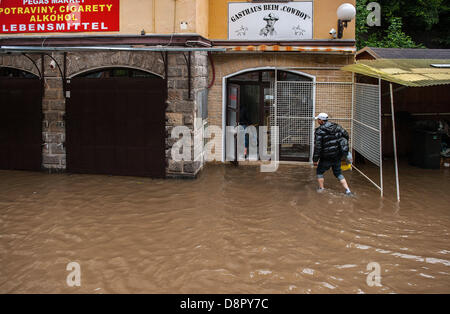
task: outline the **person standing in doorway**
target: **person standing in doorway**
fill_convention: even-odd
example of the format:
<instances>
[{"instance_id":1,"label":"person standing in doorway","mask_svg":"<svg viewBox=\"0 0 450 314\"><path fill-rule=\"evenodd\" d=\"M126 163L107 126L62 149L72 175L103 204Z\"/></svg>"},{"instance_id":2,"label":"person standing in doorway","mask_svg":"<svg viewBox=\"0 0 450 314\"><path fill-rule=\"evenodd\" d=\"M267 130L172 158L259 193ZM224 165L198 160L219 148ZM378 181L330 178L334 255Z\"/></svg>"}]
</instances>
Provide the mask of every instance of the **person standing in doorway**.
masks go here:
<instances>
[{"instance_id":1,"label":"person standing in doorway","mask_svg":"<svg viewBox=\"0 0 450 314\"><path fill-rule=\"evenodd\" d=\"M349 137L348 132L338 124L334 123L328 121L328 115L325 113L321 113L315 118L318 122L319 126L315 131L315 146L313 158L315 165L317 165L317 178L319 186L318 192L324 192L324 173L331 168L335 176L340 182L345 189L345 195L352 195L345 178L342 174L341 167L341 160L343 156L347 156L348 152L348 145L341 145L342 143L341 139L345 138L348 144Z\"/></svg>"}]
</instances>

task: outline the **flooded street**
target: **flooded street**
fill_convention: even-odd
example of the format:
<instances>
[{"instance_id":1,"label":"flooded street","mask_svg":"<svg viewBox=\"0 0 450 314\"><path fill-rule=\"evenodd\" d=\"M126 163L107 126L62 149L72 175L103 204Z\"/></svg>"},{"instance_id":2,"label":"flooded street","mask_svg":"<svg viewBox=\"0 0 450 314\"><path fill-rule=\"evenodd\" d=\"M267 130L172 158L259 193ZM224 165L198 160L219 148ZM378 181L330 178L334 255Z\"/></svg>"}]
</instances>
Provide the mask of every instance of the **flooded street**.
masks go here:
<instances>
[{"instance_id":1,"label":"flooded street","mask_svg":"<svg viewBox=\"0 0 450 314\"><path fill-rule=\"evenodd\" d=\"M450 169L433 171L406 167L400 168L402 200L400 206L395 202L392 170L386 177L387 192L384 200L380 199L378 191L356 172L345 174L355 195L354 199L344 196L340 186L329 171L325 176L326 193L317 194L314 168L307 166L282 165L276 173L260 173L258 167L235 167L226 165L208 165L197 180L153 180L144 178L35 173L0 171L0 293L450 293ZM81 267L81 287L69 288L66 283L66 265L77 261ZM365 280L370 272L366 266L372 262L379 263L381 270L381 287L369 287Z\"/></svg>"}]
</instances>

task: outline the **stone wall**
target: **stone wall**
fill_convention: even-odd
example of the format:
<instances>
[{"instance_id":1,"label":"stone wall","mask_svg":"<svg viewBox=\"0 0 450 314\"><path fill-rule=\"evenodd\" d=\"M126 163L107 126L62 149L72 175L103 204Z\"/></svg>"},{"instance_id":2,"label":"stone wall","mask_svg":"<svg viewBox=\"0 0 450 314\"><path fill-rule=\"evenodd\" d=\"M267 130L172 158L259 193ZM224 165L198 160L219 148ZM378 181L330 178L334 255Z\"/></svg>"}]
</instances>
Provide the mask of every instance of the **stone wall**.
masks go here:
<instances>
[{"instance_id":1,"label":"stone wall","mask_svg":"<svg viewBox=\"0 0 450 314\"><path fill-rule=\"evenodd\" d=\"M169 55L168 92L167 123L166 129L168 137L168 141L166 149L166 156L168 159L168 166L167 175L170 177L195 177L203 167L204 162L202 144L203 124L197 104L199 100L198 92L207 88L208 74L207 52L192 52L190 58L191 58L191 91L190 96L188 90L188 69L186 63L186 58L189 58L189 54L185 51L184 56L182 53ZM172 146L178 140L171 138L172 128L183 125L189 128L191 139L193 146L191 150L191 160L179 161L175 161L170 158Z\"/></svg>"},{"instance_id":2,"label":"stone wall","mask_svg":"<svg viewBox=\"0 0 450 314\"><path fill-rule=\"evenodd\" d=\"M51 57L45 56L44 60L45 70L45 85L43 100L42 104L44 117L43 124L43 137L44 141L43 150L43 168L48 170L50 172L57 172L64 171L66 167L65 130L65 107L66 103L63 91L63 82L58 68L51 69L49 65L51 61ZM61 58L54 57L62 66Z\"/></svg>"},{"instance_id":3,"label":"stone wall","mask_svg":"<svg viewBox=\"0 0 450 314\"><path fill-rule=\"evenodd\" d=\"M208 66L206 53L198 52L191 52L192 65L191 95L188 94L188 69L183 53L169 53L168 76L168 96L166 114L166 172L169 177L195 177L203 166L202 150L197 156L193 154L191 160L178 162L172 160L171 150L175 140L169 137L174 126L185 125L190 129L192 138L203 129L202 123L195 123L198 114L196 110L197 92L207 87ZM65 107L66 101L63 89L63 84L59 69L50 67L51 57L44 56L45 89L42 102L43 106L43 168L51 172L65 171L66 167L65 130ZM99 52L89 53L67 53L67 67L66 72L68 80L72 77L87 71L110 67L129 67L153 73L162 77L165 76L164 61L160 52ZM0 57L0 66L6 66L31 72L39 76L38 71L31 61L25 57L16 55L12 56L6 55ZM52 56L57 60L63 72L64 57L63 53L54 53ZM33 57L41 71L41 55L34 55Z\"/></svg>"}]
</instances>

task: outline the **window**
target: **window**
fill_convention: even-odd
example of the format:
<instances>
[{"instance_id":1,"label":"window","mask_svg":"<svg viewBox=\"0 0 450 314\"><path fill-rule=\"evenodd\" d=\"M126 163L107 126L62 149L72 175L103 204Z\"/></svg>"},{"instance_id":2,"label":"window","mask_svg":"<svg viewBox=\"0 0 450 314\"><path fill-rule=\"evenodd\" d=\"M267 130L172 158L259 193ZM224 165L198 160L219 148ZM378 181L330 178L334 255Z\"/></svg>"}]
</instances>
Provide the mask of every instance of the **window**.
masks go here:
<instances>
[{"instance_id":1,"label":"window","mask_svg":"<svg viewBox=\"0 0 450 314\"><path fill-rule=\"evenodd\" d=\"M257 71L253 72L248 72L234 77L233 76L231 80L235 81L250 82L258 82L259 80L259 72Z\"/></svg>"}]
</instances>

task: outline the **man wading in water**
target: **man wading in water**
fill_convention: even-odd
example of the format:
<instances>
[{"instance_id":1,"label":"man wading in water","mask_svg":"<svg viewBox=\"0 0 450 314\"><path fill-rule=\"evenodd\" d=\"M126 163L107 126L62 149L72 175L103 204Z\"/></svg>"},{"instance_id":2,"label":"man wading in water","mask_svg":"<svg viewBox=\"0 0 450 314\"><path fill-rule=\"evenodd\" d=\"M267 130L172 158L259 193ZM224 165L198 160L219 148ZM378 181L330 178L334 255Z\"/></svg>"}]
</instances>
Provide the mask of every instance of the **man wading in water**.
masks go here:
<instances>
[{"instance_id":1,"label":"man wading in water","mask_svg":"<svg viewBox=\"0 0 450 314\"><path fill-rule=\"evenodd\" d=\"M351 196L352 194L344 177L341 171L341 159L343 156L347 156L349 148L348 147L348 143L349 137L348 132L339 125L328 121L328 115L325 113L320 113L316 118L316 119L320 125L315 131L315 147L313 159L316 166L318 160L320 160L317 166L317 176L319 187L318 192L324 192L324 174L328 169L332 168L334 174L346 190L345 194ZM346 141L342 141L342 137L346 139ZM342 145L342 143L347 143L346 145Z\"/></svg>"}]
</instances>

